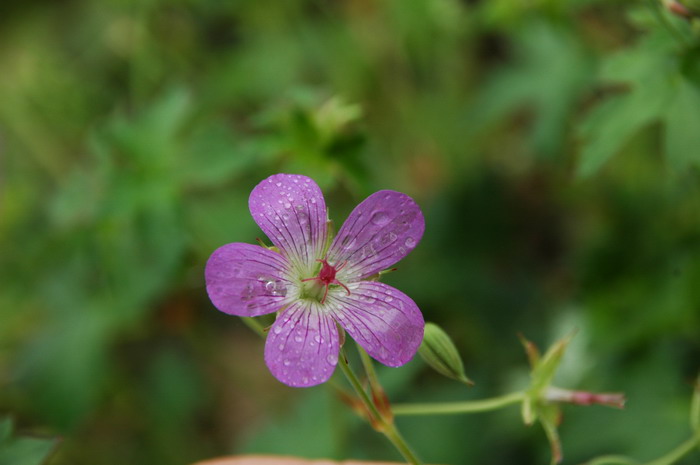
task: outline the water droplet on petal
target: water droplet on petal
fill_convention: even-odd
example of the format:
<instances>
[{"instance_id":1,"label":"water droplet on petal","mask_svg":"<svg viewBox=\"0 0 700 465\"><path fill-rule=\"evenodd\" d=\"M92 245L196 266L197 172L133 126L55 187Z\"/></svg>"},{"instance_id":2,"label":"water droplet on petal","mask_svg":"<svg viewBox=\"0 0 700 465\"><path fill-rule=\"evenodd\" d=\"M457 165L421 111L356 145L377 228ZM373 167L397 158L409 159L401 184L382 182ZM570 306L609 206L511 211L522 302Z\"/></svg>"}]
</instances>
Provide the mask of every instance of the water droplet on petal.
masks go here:
<instances>
[{"instance_id":1,"label":"water droplet on petal","mask_svg":"<svg viewBox=\"0 0 700 465\"><path fill-rule=\"evenodd\" d=\"M388 223L390 219L386 212L380 211L376 211L371 217L371 222L378 226L384 225Z\"/></svg>"},{"instance_id":2,"label":"water droplet on petal","mask_svg":"<svg viewBox=\"0 0 700 465\"><path fill-rule=\"evenodd\" d=\"M301 343L303 340L303 339L300 335L296 335L294 339L297 343Z\"/></svg>"},{"instance_id":3,"label":"water droplet on petal","mask_svg":"<svg viewBox=\"0 0 700 465\"><path fill-rule=\"evenodd\" d=\"M276 334L280 334L282 331L282 327L280 326L275 326L273 330L274 333Z\"/></svg>"},{"instance_id":4,"label":"water droplet on petal","mask_svg":"<svg viewBox=\"0 0 700 465\"><path fill-rule=\"evenodd\" d=\"M389 302L393 301L393 297L392 297L388 295L384 298L385 302L389 303Z\"/></svg>"},{"instance_id":5,"label":"water droplet on petal","mask_svg":"<svg viewBox=\"0 0 700 465\"><path fill-rule=\"evenodd\" d=\"M329 354L326 359L327 363L330 365L334 366L337 364L338 358L337 356L333 354Z\"/></svg>"},{"instance_id":6,"label":"water droplet on petal","mask_svg":"<svg viewBox=\"0 0 700 465\"><path fill-rule=\"evenodd\" d=\"M405 241L405 246L411 248L415 247L416 243L415 239L411 237L407 237Z\"/></svg>"},{"instance_id":7,"label":"water droplet on petal","mask_svg":"<svg viewBox=\"0 0 700 465\"><path fill-rule=\"evenodd\" d=\"M284 207L288 209L291 208L291 204L288 202L287 201L284 205Z\"/></svg>"},{"instance_id":8,"label":"water droplet on petal","mask_svg":"<svg viewBox=\"0 0 700 465\"><path fill-rule=\"evenodd\" d=\"M284 367L285 366L289 366L291 363L289 359L285 359L283 362Z\"/></svg>"}]
</instances>

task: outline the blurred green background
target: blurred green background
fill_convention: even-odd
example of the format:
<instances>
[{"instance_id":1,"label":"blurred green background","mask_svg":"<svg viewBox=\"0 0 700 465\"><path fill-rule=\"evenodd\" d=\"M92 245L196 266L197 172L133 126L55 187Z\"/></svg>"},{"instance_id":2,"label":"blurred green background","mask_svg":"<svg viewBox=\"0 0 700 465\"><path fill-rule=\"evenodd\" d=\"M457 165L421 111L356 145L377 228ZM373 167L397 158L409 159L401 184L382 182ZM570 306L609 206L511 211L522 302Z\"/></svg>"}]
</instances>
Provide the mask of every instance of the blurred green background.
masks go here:
<instances>
[{"instance_id":1,"label":"blurred green background","mask_svg":"<svg viewBox=\"0 0 700 465\"><path fill-rule=\"evenodd\" d=\"M297 390L278 384L263 364L263 343L237 319L216 311L206 296L202 270L211 251L227 242L251 242L262 235L247 211L248 192L262 179L277 172L308 174L322 186L337 227L358 201L380 188L408 192L424 209L427 225L422 244L385 281L412 295L427 319L443 325L454 338L477 385L470 390L431 372L419 358L400 369L379 370L393 400L402 401L475 399L521 388L527 384L527 361L516 335L520 332L543 347L575 328L579 331L558 375L561 387L626 392L629 400L624 412L595 407L566 407L561 432L566 463L579 463L602 453L628 454L645 461L661 455L689 436L687 416L693 380L700 365L700 46L691 22L666 14L655 1L567 0L231 0L37 0L0 2L0 414L13 416L18 432L63 439L48 464L180 464L228 453L269 452L331 458L399 459L390 444L346 410L327 386ZM402 430L426 462L492 465L548 463L550 450L541 429L523 427L516 407L491 414L398 420ZM697 463L698 453L681 463Z\"/></svg>"}]
</instances>

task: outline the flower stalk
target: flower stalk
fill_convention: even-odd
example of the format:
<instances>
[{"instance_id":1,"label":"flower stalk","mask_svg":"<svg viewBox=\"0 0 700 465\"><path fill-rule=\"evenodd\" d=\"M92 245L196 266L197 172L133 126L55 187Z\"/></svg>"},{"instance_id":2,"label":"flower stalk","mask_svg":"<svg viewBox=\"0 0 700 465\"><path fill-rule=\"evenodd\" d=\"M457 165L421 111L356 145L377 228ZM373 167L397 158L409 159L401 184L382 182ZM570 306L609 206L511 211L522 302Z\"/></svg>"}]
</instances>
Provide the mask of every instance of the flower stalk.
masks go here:
<instances>
[{"instance_id":1,"label":"flower stalk","mask_svg":"<svg viewBox=\"0 0 700 465\"><path fill-rule=\"evenodd\" d=\"M383 416L362 385L359 379L349 365L344 353L341 352L338 364L341 370L348 380L371 416L373 420L373 426L387 437L406 460L413 465L423 465L422 461L417 457L400 433L392 421L387 419Z\"/></svg>"},{"instance_id":2,"label":"flower stalk","mask_svg":"<svg viewBox=\"0 0 700 465\"><path fill-rule=\"evenodd\" d=\"M393 412L395 416L406 415L441 415L454 414L475 413L495 410L522 402L525 398L525 392L519 391L500 396L478 400L454 402L440 403L408 404L398 404L393 406Z\"/></svg>"}]
</instances>

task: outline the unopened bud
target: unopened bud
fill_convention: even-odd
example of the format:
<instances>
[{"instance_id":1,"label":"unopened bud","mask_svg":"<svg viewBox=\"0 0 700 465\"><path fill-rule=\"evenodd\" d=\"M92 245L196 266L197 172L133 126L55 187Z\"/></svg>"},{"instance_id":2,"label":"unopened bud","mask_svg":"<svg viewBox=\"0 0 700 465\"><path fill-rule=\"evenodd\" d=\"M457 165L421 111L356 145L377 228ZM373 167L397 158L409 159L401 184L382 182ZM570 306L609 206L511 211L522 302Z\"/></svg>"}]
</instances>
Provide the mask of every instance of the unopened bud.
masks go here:
<instances>
[{"instance_id":1,"label":"unopened bud","mask_svg":"<svg viewBox=\"0 0 700 465\"><path fill-rule=\"evenodd\" d=\"M554 402L564 402L579 405L602 405L617 408L624 408L626 399L623 393L595 393L584 391L575 391L562 389L550 386L546 390L544 394L545 401Z\"/></svg>"},{"instance_id":2,"label":"unopened bud","mask_svg":"<svg viewBox=\"0 0 700 465\"><path fill-rule=\"evenodd\" d=\"M451 339L438 325L428 322L425 326L424 339L419 349L419 353L426 363L438 372L446 376L457 380L469 385L475 384L466 376L462 360L454 344Z\"/></svg>"}]
</instances>

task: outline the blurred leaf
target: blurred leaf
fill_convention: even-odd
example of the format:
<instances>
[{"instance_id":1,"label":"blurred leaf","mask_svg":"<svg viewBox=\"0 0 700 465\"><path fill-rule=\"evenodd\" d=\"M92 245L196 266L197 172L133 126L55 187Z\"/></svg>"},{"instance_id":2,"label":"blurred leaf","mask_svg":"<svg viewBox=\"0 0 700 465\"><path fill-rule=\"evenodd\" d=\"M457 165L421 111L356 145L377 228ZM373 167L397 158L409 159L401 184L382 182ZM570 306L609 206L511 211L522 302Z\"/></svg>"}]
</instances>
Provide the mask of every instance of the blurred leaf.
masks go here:
<instances>
[{"instance_id":1,"label":"blurred leaf","mask_svg":"<svg viewBox=\"0 0 700 465\"><path fill-rule=\"evenodd\" d=\"M261 161L257 146L240 137L234 137L232 128L220 122L213 122L208 125L198 127L192 134L187 147L183 154L182 163L177 169L185 184L189 186L208 188L216 187L232 178L243 170L248 168L255 162Z\"/></svg>"},{"instance_id":2,"label":"blurred leaf","mask_svg":"<svg viewBox=\"0 0 700 465\"><path fill-rule=\"evenodd\" d=\"M632 90L629 94L611 98L594 109L580 126L581 133L584 143L580 156L578 174L583 177L591 176L610 159L616 152L620 150L629 138L645 127L661 118L671 97L671 90L670 83L666 81L657 81L648 87Z\"/></svg>"},{"instance_id":3,"label":"blurred leaf","mask_svg":"<svg viewBox=\"0 0 700 465\"><path fill-rule=\"evenodd\" d=\"M578 175L584 177L592 175L620 150L631 137L652 123L663 119L668 107L674 96L674 83L678 76L679 62L675 52L677 45L666 31L660 31L640 41L634 48L621 51L607 58L601 71L601 78L605 83L622 84L628 87L628 91L620 95L614 95L593 109L581 123L579 129L583 142L578 169Z\"/></svg>"},{"instance_id":4,"label":"blurred leaf","mask_svg":"<svg viewBox=\"0 0 700 465\"><path fill-rule=\"evenodd\" d=\"M698 166L700 162L700 116L700 90L697 86L679 77L675 94L666 109L665 120L666 135L665 140L665 149L669 164L673 169L681 171L692 165Z\"/></svg>"},{"instance_id":5,"label":"blurred leaf","mask_svg":"<svg viewBox=\"0 0 700 465\"><path fill-rule=\"evenodd\" d=\"M19 382L28 387L32 393L33 407L47 420L63 429L73 428L91 411L99 400L105 386L106 363L107 347L112 338L111 334L116 328L109 323L113 315L105 307L97 304L88 308L77 308L71 313L65 314L63 318L49 326L25 349L19 370Z\"/></svg>"},{"instance_id":6,"label":"blurred leaf","mask_svg":"<svg viewBox=\"0 0 700 465\"><path fill-rule=\"evenodd\" d=\"M260 430L239 449L247 453L268 453L320 458L337 457L340 438L338 432L343 430L344 424L347 420L346 414L338 408L339 406L332 396L332 391L320 388L312 388L303 392L302 397L287 415L279 416L274 422L270 422ZM313 442L305 439L310 437L314 437Z\"/></svg>"},{"instance_id":7,"label":"blurred leaf","mask_svg":"<svg viewBox=\"0 0 700 465\"><path fill-rule=\"evenodd\" d=\"M534 112L534 127L531 132L533 149L543 156L553 156L561 152L569 119L581 94L591 82L593 69L591 58L566 28L540 21L530 23L518 30L513 40L516 45L515 64L507 67L491 76L472 107L467 121L471 131L477 131L503 118L513 111L531 106Z\"/></svg>"},{"instance_id":8,"label":"blurred leaf","mask_svg":"<svg viewBox=\"0 0 700 465\"><path fill-rule=\"evenodd\" d=\"M0 420L0 464L5 465L39 465L45 462L57 444L57 439L49 439L26 437L20 437L12 436L12 419L5 417Z\"/></svg>"}]
</instances>

